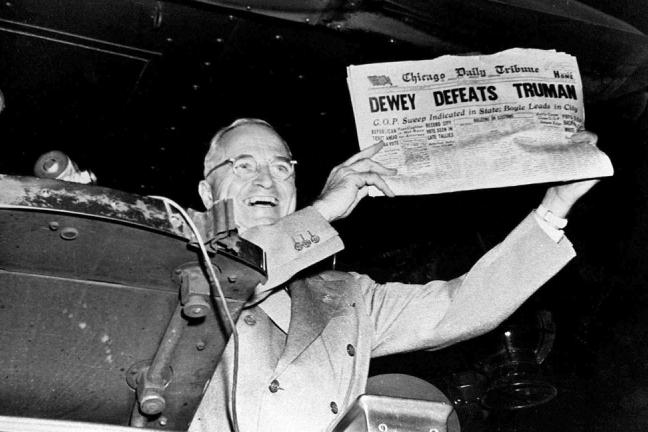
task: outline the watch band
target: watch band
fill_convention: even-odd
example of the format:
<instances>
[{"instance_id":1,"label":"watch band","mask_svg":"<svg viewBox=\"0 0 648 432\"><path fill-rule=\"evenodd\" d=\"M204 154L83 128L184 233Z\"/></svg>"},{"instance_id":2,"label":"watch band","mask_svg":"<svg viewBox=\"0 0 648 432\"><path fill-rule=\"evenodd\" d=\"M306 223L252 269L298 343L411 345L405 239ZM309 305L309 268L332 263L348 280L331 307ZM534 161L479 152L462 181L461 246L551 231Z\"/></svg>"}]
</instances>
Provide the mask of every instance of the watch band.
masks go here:
<instances>
[{"instance_id":1,"label":"watch band","mask_svg":"<svg viewBox=\"0 0 648 432\"><path fill-rule=\"evenodd\" d=\"M567 224L567 219L559 217L554 214L548 209L541 204L540 204L536 210L537 213L543 220L557 229L561 230L565 228Z\"/></svg>"}]
</instances>

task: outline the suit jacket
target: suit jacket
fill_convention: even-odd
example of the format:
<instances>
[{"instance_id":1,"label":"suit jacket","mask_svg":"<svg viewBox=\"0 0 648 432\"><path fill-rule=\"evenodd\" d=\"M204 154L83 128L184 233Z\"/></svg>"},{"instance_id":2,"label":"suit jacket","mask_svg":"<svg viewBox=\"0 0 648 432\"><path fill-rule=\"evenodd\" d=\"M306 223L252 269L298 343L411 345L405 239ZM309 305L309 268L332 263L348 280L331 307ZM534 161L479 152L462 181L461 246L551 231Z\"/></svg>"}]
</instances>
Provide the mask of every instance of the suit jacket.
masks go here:
<instances>
[{"instance_id":1,"label":"suit jacket","mask_svg":"<svg viewBox=\"0 0 648 432\"><path fill-rule=\"evenodd\" d=\"M433 281L423 285L394 283L378 284L366 276L339 272L326 272L308 279L295 281L290 284L290 297L281 289L262 303L243 312L237 324L241 340L237 392L237 414L241 432L258 431L321 431L340 416L348 405L364 392L371 357L421 349L437 349L484 333L494 328L567 263L575 255L571 244L565 237L556 244L538 225L531 214L501 243L480 259L464 276L448 281ZM231 340L190 426L191 431L230 431L231 387L233 367ZM289 243L303 237L292 229L305 229L312 234L321 233L314 227L323 222L308 210L295 218L304 217L302 226L289 224L285 234L276 233L275 247L290 237ZM292 250L299 254L305 249L297 250L293 243ZM305 219L314 216L313 226ZM282 265L279 259L273 265ZM286 278L285 274L275 280Z\"/></svg>"}]
</instances>

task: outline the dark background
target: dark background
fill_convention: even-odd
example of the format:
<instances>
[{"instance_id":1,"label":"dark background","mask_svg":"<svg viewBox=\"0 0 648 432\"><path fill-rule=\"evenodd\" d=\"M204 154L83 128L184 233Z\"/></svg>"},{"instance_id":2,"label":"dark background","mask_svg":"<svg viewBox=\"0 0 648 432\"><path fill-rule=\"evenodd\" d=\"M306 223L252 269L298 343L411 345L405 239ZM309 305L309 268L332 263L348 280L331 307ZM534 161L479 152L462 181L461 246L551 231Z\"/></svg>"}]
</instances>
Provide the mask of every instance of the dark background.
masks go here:
<instances>
[{"instance_id":1,"label":"dark background","mask_svg":"<svg viewBox=\"0 0 648 432\"><path fill-rule=\"evenodd\" d=\"M616 176L604 180L574 208L567 231L579 256L529 301L515 319L531 323L536 310L551 310L556 329L553 349L543 365L544 378L558 389L558 397L543 405L517 411L481 410L467 402L458 406L466 430L537 431L642 431L648 428L648 361L646 324L647 232L646 90L648 77L648 6L642 0L608 1L386 1L268 1L16 0L0 2L0 88L5 96L6 108L0 115L0 174L29 175L38 156L54 148L66 152L82 168L94 171L100 185L133 193L165 195L188 207L201 209L196 186L202 174L202 158L214 131L238 117L261 117L272 123L288 141L299 164L296 172L301 205L306 205L317 196L331 167L358 151L353 119L345 78L348 64L431 58L454 53L489 53L512 47L556 48L577 55L583 77L587 128L599 134L599 147L612 158ZM367 273L376 279L415 282L458 276L499 240L542 199L545 185L415 197L366 199L349 219L336 223L347 248L337 258L338 268ZM398 372L414 374L436 384L454 399L457 373L479 370L480 356L495 348L491 339L481 339L438 352L409 354L375 361L371 373Z\"/></svg>"}]
</instances>

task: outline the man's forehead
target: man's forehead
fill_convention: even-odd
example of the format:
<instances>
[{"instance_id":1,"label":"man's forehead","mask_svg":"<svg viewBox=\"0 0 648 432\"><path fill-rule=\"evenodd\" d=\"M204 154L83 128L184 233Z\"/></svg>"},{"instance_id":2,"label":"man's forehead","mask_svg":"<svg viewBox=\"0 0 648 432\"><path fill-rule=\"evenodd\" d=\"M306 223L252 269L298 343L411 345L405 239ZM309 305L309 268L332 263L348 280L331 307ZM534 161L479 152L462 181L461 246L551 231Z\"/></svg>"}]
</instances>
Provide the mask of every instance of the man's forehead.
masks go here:
<instances>
[{"instance_id":1,"label":"man's forehead","mask_svg":"<svg viewBox=\"0 0 648 432\"><path fill-rule=\"evenodd\" d=\"M253 154L258 153L270 155L289 156L290 153L286 143L274 130L266 126L259 124L247 124L235 128L225 133L221 139L220 148L220 153L226 157L232 157L241 154Z\"/></svg>"}]
</instances>

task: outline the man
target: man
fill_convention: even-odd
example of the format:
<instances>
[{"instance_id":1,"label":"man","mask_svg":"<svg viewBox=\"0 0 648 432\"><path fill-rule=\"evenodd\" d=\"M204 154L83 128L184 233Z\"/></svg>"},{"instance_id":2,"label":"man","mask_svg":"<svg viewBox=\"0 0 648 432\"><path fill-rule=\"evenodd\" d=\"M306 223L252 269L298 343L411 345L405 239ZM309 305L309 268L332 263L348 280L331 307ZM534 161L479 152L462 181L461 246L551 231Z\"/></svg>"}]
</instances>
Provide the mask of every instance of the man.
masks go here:
<instances>
[{"instance_id":1,"label":"man","mask_svg":"<svg viewBox=\"0 0 648 432\"><path fill-rule=\"evenodd\" d=\"M344 246L329 222L348 216L367 192L368 186L375 186L388 196L394 196L383 177L396 173L370 159L382 148L378 145L363 150L333 169L319 198L309 207L295 212L294 164L288 146L269 124L256 119L242 119L223 129L215 136L205 160L205 179L200 183L199 192L207 209L218 199L232 198L239 230L244 237L260 245L267 253L269 278L266 284L258 287L249 307L243 311L237 325L240 337L236 412L240 431L320 431L334 422L365 388L370 358L399 352L442 347L485 333L495 327L568 262L574 255L571 244L563 235L564 219L574 203L594 185L593 180L552 187L547 191L539 211L535 210L499 245L482 257L468 273L451 281L432 281L425 285L377 284L365 275L329 272L304 280L287 281L298 271L340 250ZM191 425L191 431L232 431L232 401L233 351L230 342ZM595 140L593 134L575 134L574 139Z\"/></svg>"}]
</instances>

